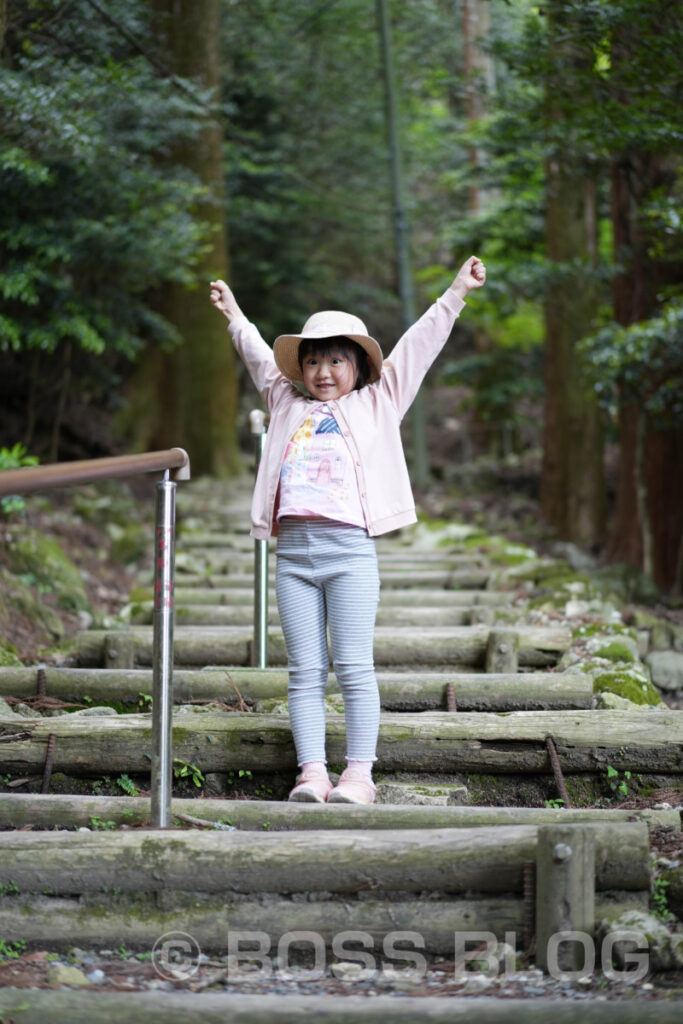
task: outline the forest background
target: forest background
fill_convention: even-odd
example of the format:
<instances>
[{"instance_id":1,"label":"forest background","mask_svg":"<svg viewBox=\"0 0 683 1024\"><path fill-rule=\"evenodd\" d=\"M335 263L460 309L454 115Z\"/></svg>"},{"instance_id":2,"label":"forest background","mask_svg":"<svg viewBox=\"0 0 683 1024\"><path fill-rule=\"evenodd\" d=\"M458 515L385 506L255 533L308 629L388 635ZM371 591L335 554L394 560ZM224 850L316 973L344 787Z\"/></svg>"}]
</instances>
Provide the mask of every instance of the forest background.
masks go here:
<instances>
[{"instance_id":1,"label":"forest background","mask_svg":"<svg viewBox=\"0 0 683 1024\"><path fill-rule=\"evenodd\" d=\"M298 326L315 308L345 308L359 315L388 352L405 319L398 293L396 232L410 225L410 260L418 311L446 287L463 259L475 252L488 264L488 285L470 304L430 379L425 409L431 474L448 486L471 457L537 458L541 513L557 536L638 568L673 596L683 590L683 262L681 128L683 14L670 0L385 0L0 0L0 469L33 457L48 461L180 445L189 450L195 475L238 472L245 410L257 402L208 299L208 280L223 276L267 339ZM377 22L383 6L390 17L399 104L404 206L392 199L383 61ZM408 421L405 440L420 473L425 470Z\"/></svg>"}]
</instances>

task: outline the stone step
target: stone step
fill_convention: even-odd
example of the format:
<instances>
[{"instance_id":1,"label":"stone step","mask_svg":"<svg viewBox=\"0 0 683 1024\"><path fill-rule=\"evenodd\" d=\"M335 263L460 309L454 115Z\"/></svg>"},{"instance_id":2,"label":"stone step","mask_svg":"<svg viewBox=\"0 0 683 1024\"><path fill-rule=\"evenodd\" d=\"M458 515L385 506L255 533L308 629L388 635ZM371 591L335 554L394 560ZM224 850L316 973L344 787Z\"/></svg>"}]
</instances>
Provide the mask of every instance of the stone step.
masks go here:
<instances>
[{"instance_id":1,"label":"stone step","mask_svg":"<svg viewBox=\"0 0 683 1024\"><path fill-rule=\"evenodd\" d=\"M377 673L377 679L382 707L388 710L426 711L447 707L447 686L452 684L458 712L474 710L526 710L591 708L592 686L590 677L571 672L561 673L540 672L455 674L415 670L402 673ZM288 675L285 669L232 668L228 669L174 670L174 698L177 703L216 700L232 705L240 697L252 707L257 701L273 699L286 700ZM87 705L119 703L130 709L142 707L152 690L152 669L76 669L45 667L46 694L64 701ZM29 698L36 694L36 670L31 668L0 668L0 695ZM326 693L340 693L335 676L331 673Z\"/></svg>"},{"instance_id":2,"label":"stone step","mask_svg":"<svg viewBox=\"0 0 683 1024\"><path fill-rule=\"evenodd\" d=\"M428 666L484 666L491 629L484 625L464 627L423 627L419 629L402 628L398 633L392 627L378 627L375 632L374 658L377 666L417 665ZM179 625L174 630L175 665L182 666L234 665L242 666L251 664L250 649L254 633L241 627L197 627ZM151 665L153 649L151 627L135 626L125 631L91 630L78 635L75 641L73 656L80 667L104 665L106 645L120 646L128 642L133 648L133 665ZM565 627L537 627L520 624L514 628L518 638L517 658L520 666L543 668L554 664L571 643L571 633ZM286 664L286 652L281 630L271 629L268 636L268 662L275 666Z\"/></svg>"},{"instance_id":3,"label":"stone step","mask_svg":"<svg viewBox=\"0 0 683 1024\"><path fill-rule=\"evenodd\" d=\"M564 773L604 774L608 765L618 772L676 774L683 773L683 711L653 709L640 711L521 711L505 713L381 713L377 770L382 771L408 771L432 773L550 773L551 769L545 738L552 735ZM94 776L116 772L149 774L152 743L151 715L131 714L100 717L66 715L54 718L0 717L0 771L22 776L42 772L50 734L57 738L53 770L71 775ZM173 724L174 756L199 768L202 773L247 770L256 773L295 773L296 760L289 722L286 715L208 712L175 714ZM345 763L346 743L343 715L329 714L326 725L328 760L333 766Z\"/></svg>"}]
</instances>

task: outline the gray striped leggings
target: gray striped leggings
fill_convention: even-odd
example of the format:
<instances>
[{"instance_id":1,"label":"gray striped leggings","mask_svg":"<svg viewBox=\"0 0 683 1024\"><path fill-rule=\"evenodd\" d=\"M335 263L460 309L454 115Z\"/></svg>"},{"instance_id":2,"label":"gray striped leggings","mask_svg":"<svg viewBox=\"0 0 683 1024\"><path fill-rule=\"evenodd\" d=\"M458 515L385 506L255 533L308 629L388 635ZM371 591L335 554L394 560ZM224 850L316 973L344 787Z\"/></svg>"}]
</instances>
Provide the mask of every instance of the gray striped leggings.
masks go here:
<instances>
[{"instance_id":1,"label":"gray striped leggings","mask_svg":"<svg viewBox=\"0 0 683 1024\"><path fill-rule=\"evenodd\" d=\"M280 520L277 547L276 591L280 618L288 655L289 678L288 695L291 726L299 765L309 761L325 761L325 726L324 693L329 667L327 636L328 629L335 673L344 699L347 749L347 759L371 761L375 759L379 724L380 702L374 670L373 651L374 628L379 595L379 576L374 542L363 529L326 520L286 519Z\"/></svg>"}]
</instances>

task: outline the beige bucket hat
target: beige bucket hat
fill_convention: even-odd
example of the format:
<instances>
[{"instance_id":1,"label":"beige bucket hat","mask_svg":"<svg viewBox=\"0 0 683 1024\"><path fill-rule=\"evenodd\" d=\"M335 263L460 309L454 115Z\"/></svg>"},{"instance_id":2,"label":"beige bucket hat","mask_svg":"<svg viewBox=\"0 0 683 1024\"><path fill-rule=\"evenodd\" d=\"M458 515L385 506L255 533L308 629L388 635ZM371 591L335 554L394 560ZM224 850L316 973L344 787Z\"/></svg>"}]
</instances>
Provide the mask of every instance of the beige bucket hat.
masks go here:
<instances>
[{"instance_id":1,"label":"beige bucket hat","mask_svg":"<svg viewBox=\"0 0 683 1024\"><path fill-rule=\"evenodd\" d=\"M366 325L358 318L345 312L331 310L318 312L309 317L302 329L302 333L294 335L281 335L276 338L273 347L275 362L282 373L291 381L303 381L303 376L298 360L299 343L304 339L319 340L340 336L346 337L356 342L364 349L368 356L370 367L369 384L380 378L383 359L381 348L377 341L368 335Z\"/></svg>"}]
</instances>

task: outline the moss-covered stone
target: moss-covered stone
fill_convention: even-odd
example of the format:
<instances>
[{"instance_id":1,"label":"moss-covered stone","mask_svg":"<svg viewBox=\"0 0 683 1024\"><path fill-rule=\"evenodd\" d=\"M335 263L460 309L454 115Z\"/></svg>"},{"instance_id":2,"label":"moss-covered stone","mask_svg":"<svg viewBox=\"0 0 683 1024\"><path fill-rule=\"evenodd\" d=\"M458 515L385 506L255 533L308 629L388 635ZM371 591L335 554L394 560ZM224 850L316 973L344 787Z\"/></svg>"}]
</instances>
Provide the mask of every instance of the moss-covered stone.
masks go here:
<instances>
[{"instance_id":1,"label":"moss-covered stone","mask_svg":"<svg viewBox=\"0 0 683 1024\"><path fill-rule=\"evenodd\" d=\"M609 661L617 663L622 662L624 663L635 664L636 658L632 650L624 644L614 641L605 646L599 648L595 653L596 657L605 659Z\"/></svg>"},{"instance_id":2,"label":"moss-covered stone","mask_svg":"<svg viewBox=\"0 0 683 1024\"><path fill-rule=\"evenodd\" d=\"M64 634L64 625L61 619L46 603L42 598L41 592L28 582L13 575L5 570L0 570L0 634L4 624L9 621L11 613L19 613L43 627L50 638L54 640L61 640Z\"/></svg>"},{"instance_id":3,"label":"moss-covered stone","mask_svg":"<svg viewBox=\"0 0 683 1024\"><path fill-rule=\"evenodd\" d=\"M21 662L17 656L16 649L12 644L4 644L1 640L0 643L0 667L21 667Z\"/></svg>"},{"instance_id":4,"label":"moss-covered stone","mask_svg":"<svg viewBox=\"0 0 683 1024\"><path fill-rule=\"evenodd\" d=\"M113 561L126 565L130 565L143 559L149 554L153 546L153 537L150 527L135 523L130 523L125 526L114 524L108 524L108 532L112 540L111 550L110 554Z\"/></svg>"},{"instance_id":5,"label":"moss-covered stone","mask_svg":"<svg viewBox=\"0 0 683 1024\"><path fill-rule=\"evenodd\" d=\"M647 704L656 706L661 703L659 695L651 683L642 677L625 671L626 672L613 672L600 674L594 679L593 688L594 693L611 692L633 703L642 705Z\"/></svg>"},{"instance_id":6,"label":"moss-covered stone","mask_svg":"<svg viewBox=\"0 0 683 1024\"><path fill-rule=\"evenodd\" d=\"M23 528L21 534L15 534L8 545L7 550L11 569L16 575L25 577L23 581L39 586L47 587L56 593L58 607L70 611L89 610L89 602L79 570L71 561L57 542L30 528Z\"/></svg>"}]
</instances>

